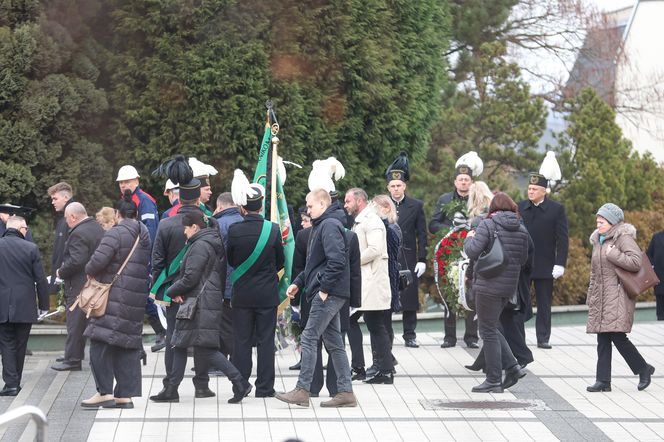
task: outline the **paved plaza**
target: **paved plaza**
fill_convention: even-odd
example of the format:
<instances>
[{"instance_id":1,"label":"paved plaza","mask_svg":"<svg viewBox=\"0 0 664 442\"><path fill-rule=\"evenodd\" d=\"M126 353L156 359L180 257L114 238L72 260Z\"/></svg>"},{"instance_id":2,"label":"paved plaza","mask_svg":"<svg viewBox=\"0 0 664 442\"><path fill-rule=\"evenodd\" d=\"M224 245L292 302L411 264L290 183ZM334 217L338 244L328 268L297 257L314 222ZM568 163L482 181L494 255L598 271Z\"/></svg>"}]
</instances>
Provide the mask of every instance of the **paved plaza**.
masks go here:
<instances>
[{"instance_id":1,"label":"paved plaza","mask_svg":"<svg viewBox=\"0 0 664 442\"><path fill-rule=\"evenodd\" d=\"M283 441L293 437L306 442L323 441L368 441L575 440L664 440L664 328L660 323L636 323L630 337L649 363L657 367L652 385L642 393L636 390L638 378L632 374L618 353L614 351L612 393L587 393L585 387L594 382L595 336L586 334L584 326L556 327L552 335L553 350L539 350L534 344L534 328L527 329L528 339L537 361L528 367L528 375L504 394L470 394L471 387L481 382L484 376L464 369L477 351L459 347L441 350L442 333L423 333L418 336L421 347L416 349L405 348L400 338L395 338L394 353L399 363L394 385L370 385L354 382L359 407L347 409L323 409L318 404L327 397L325 388L310 408L292 407L273 398L259 399L250 396L237 406L225 402L232 395L230 382L223 378L213 378L210 386L217 394L217 398L195 399L190 370L180 389L180 404L152 404L146 397L159 391L164 370L162 353L148 353L148 364L143 371L143 397L134 399L135 408L130 410L83 410L78 403L96 392L87 362L81 372L55 372L49 368L57 353L40 353L27 357L22 391L16 398L0 398L0 412L27 404L36 405L46 413L49 421L47 432L49 441L193 441ZM287 368L298 360L292 346L278 353L276 390L290 390L295 386L297 373ZM36 427L26 419L0 429L1 441L32 441ZM370 358L370 349L365 345L365 354Z\"/></svg>"}]
</instances>

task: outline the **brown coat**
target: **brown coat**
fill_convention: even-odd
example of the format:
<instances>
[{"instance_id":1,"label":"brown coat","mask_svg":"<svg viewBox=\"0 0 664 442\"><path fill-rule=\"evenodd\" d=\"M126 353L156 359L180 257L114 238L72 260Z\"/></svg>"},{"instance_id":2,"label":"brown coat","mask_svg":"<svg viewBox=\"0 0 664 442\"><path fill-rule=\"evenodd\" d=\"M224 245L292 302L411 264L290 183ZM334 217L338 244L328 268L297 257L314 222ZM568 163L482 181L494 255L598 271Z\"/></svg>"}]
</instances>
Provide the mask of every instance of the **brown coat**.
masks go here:
<instances>
[{"instance_id":1,"label":"brown coat","mask_svg":"<svg viewBox=\"0 0 664 442\"><path fill-rule=\"evenodd\" d=\"M636 230L633 225L622 222L612 227L607 233L602 245L599 241L599 234L597 230L591 235L590 240L593 246L591 262L590 282L586 302L589 308L588 314L587 333L618 332L630 333L633 324L635 301L628 297L621 285L615 270L617 266L630 271L637 271L641 265L641 252L636 242Z\"/></svg>"}]
</instances>

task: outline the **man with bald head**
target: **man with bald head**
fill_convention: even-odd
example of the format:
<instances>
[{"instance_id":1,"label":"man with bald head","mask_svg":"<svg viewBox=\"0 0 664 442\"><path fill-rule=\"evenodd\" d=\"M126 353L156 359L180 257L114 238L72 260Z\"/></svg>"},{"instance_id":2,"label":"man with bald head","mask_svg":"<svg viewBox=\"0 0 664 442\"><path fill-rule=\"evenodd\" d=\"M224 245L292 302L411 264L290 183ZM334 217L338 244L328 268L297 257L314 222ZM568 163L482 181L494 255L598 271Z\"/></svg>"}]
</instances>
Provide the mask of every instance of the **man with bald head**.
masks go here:
<instances>
[{"instance_id":1,"label":"man with bald head","mask_svg":"<svg viewBox=\"0 0 664 442\"><path fill-rule=\"evenodd\" d=\"M56 275L65 281L65 292L67 331L64 357L58 359L51 368L60 371L81 369L81 362L84 357L85 340L83 336L87 321L82 310L78 309L70 312L69 307L73 304L86 282L85 266L96 249L105 232L94 218L89 217L85 208L81 203L72 202L64 209L64 219L69 228L68 237L65 245L62 265L56 271Z\"/></svg>"}]
</instances>

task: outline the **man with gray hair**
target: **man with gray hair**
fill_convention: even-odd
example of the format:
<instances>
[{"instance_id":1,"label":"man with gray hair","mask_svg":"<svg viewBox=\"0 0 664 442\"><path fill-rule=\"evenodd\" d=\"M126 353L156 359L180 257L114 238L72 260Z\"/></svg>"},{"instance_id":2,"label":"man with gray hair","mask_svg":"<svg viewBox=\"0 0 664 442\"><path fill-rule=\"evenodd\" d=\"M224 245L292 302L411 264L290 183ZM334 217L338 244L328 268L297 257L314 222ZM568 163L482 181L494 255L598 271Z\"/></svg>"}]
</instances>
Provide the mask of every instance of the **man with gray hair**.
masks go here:
<instances>
[{"instance_id":1,"label":"man with gray hair","mask_svg":"<svg viewBox=\"0 0 664 442\"><path fill-rule=\"evenodd\" d=\"M65 245L62 265L56 271L56 275L65 281L65 293L67 332L64 357L57 359L55 364L50 368L58 371L73 370L81 370L81 362L84 357L85 340L83 336L87 321L82 309L68 310L75 301L87 279L85 271L85 267L98 245L105 232L96 220L88 216L86 210L82 204L77 202L72 202L64 209L64 218L69 228L69 235Z\"/></svg>"},{"instance_id":2,"label":"man with gray hair","mask_svg":"<svg viewBox=\"0 0 664 442\"><path fill-rule=\"evenodd\" d=\"M41 261L39 250L35 244L24 239L28 229L25 218L18 216L12 216L7 219L5 234L0 238L0 287L4 288L0 292L0 351L2 355L2 376L6 386L0 391L0 396L16 396L19 392L28 340L32 324L37 322L37 307L42 310L48 310L48 286ZM37 294L39 299L39 305L36 304Z\"/></svg>"}]
</instances>

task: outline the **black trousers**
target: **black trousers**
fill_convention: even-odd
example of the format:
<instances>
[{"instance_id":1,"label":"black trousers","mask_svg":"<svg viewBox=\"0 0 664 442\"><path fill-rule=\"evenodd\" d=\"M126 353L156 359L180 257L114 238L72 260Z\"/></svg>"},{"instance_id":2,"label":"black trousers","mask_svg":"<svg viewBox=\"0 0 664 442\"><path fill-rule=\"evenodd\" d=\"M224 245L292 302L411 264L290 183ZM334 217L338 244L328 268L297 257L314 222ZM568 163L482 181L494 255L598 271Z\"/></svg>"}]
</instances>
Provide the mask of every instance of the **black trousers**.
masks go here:
<instances>
[{"instance_id":1,"label":"black trousers","mask_svg":"<svg viewBox=\"0 0 664 442\"><path fill-rule=\"evenodd\" d=\"M365 361L363 349L363 337L361 329L358 322L363 313L362 311L356 311L349 319L348 339L351 350L351 367L356 368L361 368L365 367Z\"/></svg>"},{"instance_id":2,"label":"black trousers","mask_svg":"<svg viewBox=\"0 0 664 442\"><path fill-rule=\"evenodd\" d=\"M500 316L499 329L507 342L509 347L517 361L521 365L525 365L534 361L532 353L528 347L525 340L525 330L523 318L523 313L509 309L504 309ZM483 368L487 367L486 366L484 351L484 346L478 355L474 364ZM506 369L510 368L508 365L501 368ZM508 359L506 362L509 363Z\"/></svg>"},{"instance_id":3,"label":"black trousers","mask_svg":"<svg viewBox=\"0 0 664 442\"><path fill-rule=\"evenodd\" d=\"M173 333L175 329L176 317L179 308L179 304L175 303L171 303L166 309L167 330L166 331L166 343L164 359L166 374L162 381L164 386L171 385L174 371L173 370L174 351L177 350L170 345ZM186 348L185 351L185 356L186 354Z\"/></svg>"},{"instance_id":4,"label":"black trousers","mask_svg":"<svg viewBox=\"0 0 664 442\"><path fill-rule=\"evenodd\" d=\"M90 363L97 390L101 395L112 394L117 398L141 397L142 393L141 367L140 362L142 348L129 349L111 345L97 340L90 340ZM117 383L113 389L114 378Z\"/></svg>"},{"instance_id":5,"label":"black trousers","mask_svg":"<svg viewBox=\"0 0 664 442\"><path fill-rule=\"evenodd\" d=\"M220 352L230 359L232 354L233 344L233 332L232 309L230 302L230 300L224 299L221 312L220 346Z\"/></svg>"},{"instance_id":6,"label":"black trousers","mask_svg":"<svg viewBox=\"0 0 664 442\"><path fill-rule=\"evenodd\" d=\"M478 334L478 321L474 319L475 317L475 312L465 312L465 323L464 342L468 345L472 343L477 343L479 339ZM445 331L444 341L454 345L457 343L456 328L457 319L455 314L450 314L450 316L444 320L444 333Z\"/></svg>"},{"instance_id":7,"label":"black trousers","mask_svg":"<svg viewBox=\"0 0 664 442\"><path fill-rule=\"evenodd\" d=\"M393 326L392 321L392 311L390 310L385 310L384 312L385 326L387 330L390 344L390 350L393 348L394 334Z\"/></svg>"},{"instance_id":8,"label":"black trousers","mask_svg":"<svg viewBox=\"0 0 664 442\"><path fill-rule=\"evenodd\" d=\"M535 289L537 306L536 323L536 335L538 343L549 343L551 332L551 310L553 286L553 279L532 279Z\"/></svg>"},{"instance_id":9,"label":"black trousers","mask_svg":"<svg viewBox=\"0 0 664 442\"><path fill-rule=\"evenodd\" d=\"M370 334L372 350L374 360L373 363L377 364L379 371L385 373L390 372L394 369L393 361L391 354L389 337L387 329L385 325L385 310L368 310L363 312L364 319Z\"/></svg>"},{"instance_id":10,"label":"black trousers","mask_svg":"<svg viewBox=\"0 0 664 442\"><path fill-rule=\"evenodd\" d=\"M416 334L415 330L417 325L417 311L403 311L402 314L403 333L402 338L403 336L404 341L411 339L416 339Z\"/></svg>"},{"instance_id":11,"label":"black trousers","mask_svg":"<svg viewBox=\"0 0 664 442\"><path fill-rule=\"evenodd\" d=\"M664 294L656 294L656 314L657 320L664 320Z\"/></svg>"},{"instance_id":12,"label":"black trousers","mask_svg":"<svg viewBox=\"0 0 664 442\"><path fill-rule=\"evenodd\" d=\"M275 335L277 307L256 309L233 307L232 311L234 330L233 362L245 380L250 379L252 368L252 345L255 339L257 350L257 375L255 384L257 397L274 393L275 371Z\"/></svg>"},{"instance_id":13,"label":"black trousers","mask_svg":"<svg viewBox=\"0 0 664 442\"><path fill-rule=\"evenodd\" d=\"M9 322L0 324L0 348L2 364L2 376L6 387L11 388L15 388L20 386L29 336L32 325L31 323L14 323Z\"/></svg>"},{"instance_id":14,"label":"black trousers","mask_svg":"<svg viewBox=\"0 0 664 442\"><path fill-rule=\"evenodd\" d=\"M70 311L68 307L66 310L66 322L67 334L64 355L65 360L79 362L84 359L84 352L86 341L86 339L83 334L87 325L87 320L83 311L79 308L74 309L74 311Z\"/></svg>"},{"instance_id":15,"label":"black trousers","mask_svg":"<svg viewBox=\"0 0 664 442\"><path fill-rule=\"evenodd\" d=\"M234 385L238 385L243 382L242 376L236 367L222 354L215 348L193 346L195 375L192 379L195 389L204 389L208 388L209 382L209 371L211 365L223 372ZM184 377L187 360L187 348L174 348L172 385L178 388Z\"/></svg>"},{"instance_id":16,"label":"black trousers","mask_svg":"<svg viewBox=\"0 0 664 442\"><path fill-rule=\"evenodd\" d=\"M337 377L333 362L328 358L327 367L324 374L322 359L322 350L324 347L321 337L318 344L318 351L316 364L314 368L314 375L310 389L310 393L319 394L324 383L331 398L338 393L337 382Z\"/></svg>"},{"instance_id":17,"label":"black trousers","mask_svg":"<svg viewBox=\"0 0 664 442\"><path fill-rule=\"evenodd\" d=\"M611 377L612 347L612 342L624 359L634 374L640 374L646 367L646 362L634 345L628 338L626 333L611 332L597 334L597 350L598 356L596 376L596 380L599 382L611 383Z\"/></svg>"},{"instance_id":18,"label":"black trousers","mask_svg":"<svg viewBox=\"0 0 664 442\"><path fill-rule=\"evenodd\" d=\"M517 362L511 351L507 342L499 329L499 318L507 302L507 298L482 295L478 295L476 299L476 303L479 327L480 334L483 340L483 346L486 368L487 382L494 384L502 382L502 369L511 367L517 364Z\"/></svg>"}]
</instances>

